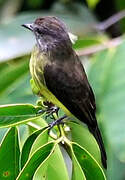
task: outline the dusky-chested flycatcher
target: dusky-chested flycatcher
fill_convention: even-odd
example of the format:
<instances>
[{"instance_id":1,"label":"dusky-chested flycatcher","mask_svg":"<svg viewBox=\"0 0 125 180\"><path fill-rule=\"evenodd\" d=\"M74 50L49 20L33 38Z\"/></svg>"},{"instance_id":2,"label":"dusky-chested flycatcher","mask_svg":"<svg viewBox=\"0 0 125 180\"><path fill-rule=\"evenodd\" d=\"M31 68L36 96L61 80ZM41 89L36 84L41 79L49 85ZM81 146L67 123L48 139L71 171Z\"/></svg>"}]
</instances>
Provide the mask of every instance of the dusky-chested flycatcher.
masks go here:
<instances>
[{"instance_id":1,"label":"dusky-chested flycatcher","mask_svg":"<svg viewBox=\"0 0 125 180\"><path fill-rule=\"evenodd\" d=\"M73 115L83 122L87 125L89 130L95 138L99 146L101 153L102 164L106 169L107 165L106 159L107 160L106 154L103 142L99 128L97 122L95 114L96 112L95 98L91 87L89 83L85 72L83 66L80 61L74 50L73 50L71 41L67 30L63 22L59 20L59 19L55 17L47 16L48 17L43 17L36 19L34 23L30 24L24 24L23 26L29 29L34 33L36 40L36 45L33 50L30 62L30 71L34 82L41 96L42 96L57 106L63 109L67 116Z\"/></svg>"}]
</instances>

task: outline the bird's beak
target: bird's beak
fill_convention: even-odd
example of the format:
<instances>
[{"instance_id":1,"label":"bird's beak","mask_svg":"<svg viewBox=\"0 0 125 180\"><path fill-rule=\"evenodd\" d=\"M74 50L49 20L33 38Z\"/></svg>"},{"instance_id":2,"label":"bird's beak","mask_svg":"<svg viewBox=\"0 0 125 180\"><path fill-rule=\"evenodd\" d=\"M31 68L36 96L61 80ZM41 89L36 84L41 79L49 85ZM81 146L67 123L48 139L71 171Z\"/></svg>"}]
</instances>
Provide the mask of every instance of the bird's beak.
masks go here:
<instances>
[{"instance_id":1,"label":"bird's beak","mask_svg":"<svg viewBox=\"0 0 125 180\"><path fill-rule=\"evenodd\" d=\"M33 31L33 24L32 23L30 24L22 24L22 26L32 31Z\"/></svg>"}]
</instances>

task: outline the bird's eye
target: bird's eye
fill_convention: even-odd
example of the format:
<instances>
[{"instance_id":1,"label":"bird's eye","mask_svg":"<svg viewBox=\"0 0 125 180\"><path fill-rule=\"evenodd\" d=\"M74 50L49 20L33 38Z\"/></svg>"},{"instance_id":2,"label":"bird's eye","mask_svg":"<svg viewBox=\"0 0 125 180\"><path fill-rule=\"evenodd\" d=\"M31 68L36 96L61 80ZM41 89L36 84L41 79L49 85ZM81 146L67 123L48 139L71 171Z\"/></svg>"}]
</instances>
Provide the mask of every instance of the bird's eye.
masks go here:
<instances>
[{"instance_id":1,"label":"bird's eye","mask_svg":"<svg viewBox=\"0 0 125 180\"><path fill-rule=\"evenodd\" d=\"M40 34L42 33L40 28L39 27L35 27L34 30L35 33Z\"/></svg>"},{"instance_id":2,"label":"bird's eye","mask_svg":"<svg viewBox=\"0 0 125 180\"><path fill-rule=\"evenodd\" d=\"M40 29L38 27L36 30L38 34L41 34L42 33Z\"/></svg>"}]
</instances>

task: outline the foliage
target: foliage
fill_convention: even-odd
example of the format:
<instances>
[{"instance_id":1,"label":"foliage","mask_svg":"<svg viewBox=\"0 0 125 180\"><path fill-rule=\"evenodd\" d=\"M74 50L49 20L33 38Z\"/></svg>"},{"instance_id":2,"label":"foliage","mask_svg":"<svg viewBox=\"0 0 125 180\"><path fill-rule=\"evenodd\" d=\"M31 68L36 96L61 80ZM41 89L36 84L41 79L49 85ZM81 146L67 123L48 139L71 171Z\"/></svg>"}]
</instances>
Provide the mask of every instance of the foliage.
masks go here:
<instances>
[{"instance_id":1,"label":"foliage","mask_svg":"<svg viewBox=\"0 0 125 180\"><path fill-rule=\"evenodd\" d=\"M36 180L43 179L78 180L85 179L89 180L98 179L120 180L124 179L125 153L124 147L125 143L124 141L125 137L124 129L125 95L124 91L125 87L124 73L125 71L125 47L124 36L122 37L123 41L120 46L110 48L95 54L91 57L87 57L87 65L82 57L81 59L86 69L90 83L94 90L96 96L97 112L97 118L102 133L108 156L108 168L106 172L101 165L99 148L95 140L86 127L82 126L72 119L63 126L57 127L50 131L48 125L51 121L51 117L46 118L46 114L45 109L36 102L38 98L31 92L30 83L29 65L30 53L34 44L34 40L31 33L22 29L21 24L31 22L37 17L43 15L54 15L59 17L64 20L74 34L78 34L79 38L75 45L73 46L76 51L85 49L95 45L103 44L108 38L105 34L95 34L90 25L97 22L90 12L83 6L76 4L71 4L72 9L60 3L55 5L49 11L21 13L17 16L11 14L12 19L6 21L6 23L0 24L0 55L0 128L0 180L8 179L21 180L21 179ZM26 6L34 9L42 6L44 0L40 1L38 0L36 4L32 1L27 1ZM8 6L7 1L0 1L1 18L4 11ZM91 7L96 6L97 1L88 0ZM60 109L59 118L63 113ZM22 2L19 0L20 8ZM65 4L69 1L62 2ZM4 17L5 21L8 16ZM16 11L18 11L19 6Z\"/></svg>"},{"instance_id":2,"label":"foliage","mask_svg":"<svg viewBox=\"0 0 125 180\"><path fill-rule=\"evenodd\" d=\"M73 164L72 179L90 179L90 180L94 178L105 179L104 173L103 173L102 169L94 158L90 154L88 151L76 143L69 141L64 134L62 127L62 135L55 140L49 139L49 135L47 125L46 127L34 132L28 137L23 146L20 153L19 142L19 138L18 129L15 127L10 128L6 134L1 145L0 150L1 157L0 160L1 164L0 169L0 175L1 179L7 178L10 179L10 178L19 180L22 179L27 179L29 180L33 178L35 172L38 173L39 169L38 170L39 165L41 170L40 173L42 178L46 178L51 179L53 176L53 179L58 179L58 168L53 169L53 165L56 164L56 166L62 167L61 172L63 171L63 179L69 179L60 150L57 146L61 143L65 144L67 151L72 158ZM11 110L13 107L14 105L1 107L7 109L10 114L14 114ZM0 113L0 116L3 117L3 121L6 119L10 120L10 116L8 113L8 118ZM17 111L21 112L20 117L18 113L20 119L16 119L17 123L16 124L20 123L21 117L23 112L18 110ZM34 111L32 106L27 105L29 109L29 112L33 110ZM2 161L5 157L5 153L7 153L6 157L6 161ZM30 118L26 120L31 122L31 118ZM58 153L61 155L57 158ZM20 110L21 110L22 106L20 104ZM51 172L51 176L49 176L49 172ZM25 112L22 116L25 117ZM53 155L55 157L52 159ZM15 117L12 118L15 120ZM18 107L19 110L19 104ZM5 147L10 147L8 148ZM26 109L26 105L25 106Z\"/></svg>"}]
</instances>

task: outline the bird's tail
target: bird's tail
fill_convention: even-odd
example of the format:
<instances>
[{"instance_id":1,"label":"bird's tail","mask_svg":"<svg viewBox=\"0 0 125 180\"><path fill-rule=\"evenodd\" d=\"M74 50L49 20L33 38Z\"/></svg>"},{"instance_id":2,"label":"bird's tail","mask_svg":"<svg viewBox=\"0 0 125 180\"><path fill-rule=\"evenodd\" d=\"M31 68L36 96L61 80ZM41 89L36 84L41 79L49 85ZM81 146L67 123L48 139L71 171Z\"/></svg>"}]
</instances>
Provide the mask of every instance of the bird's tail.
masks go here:
<instances>
[{"instance_id":1,"label":"bird's tail","mask_svg":"<svg viewBox=\"0 0 125 180\"><path fill-rule=\"evenodd\" d=\"M99 146L101 154L101 157L102 163L105 169L107 169L107 157L104 145L100 131L97 125L96 129L94 129L90 127L89 130L94 136Z\"/></svg>"}]
</instances>

